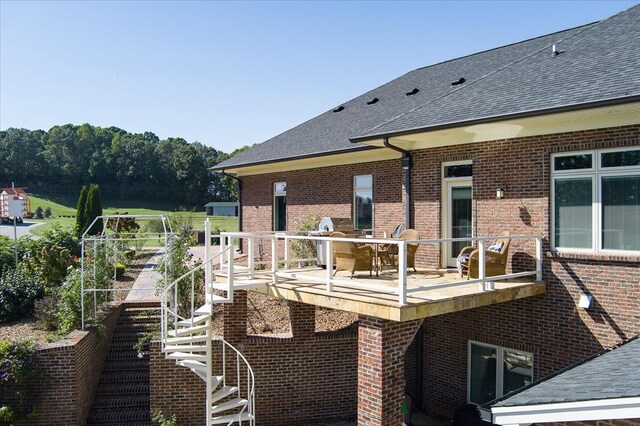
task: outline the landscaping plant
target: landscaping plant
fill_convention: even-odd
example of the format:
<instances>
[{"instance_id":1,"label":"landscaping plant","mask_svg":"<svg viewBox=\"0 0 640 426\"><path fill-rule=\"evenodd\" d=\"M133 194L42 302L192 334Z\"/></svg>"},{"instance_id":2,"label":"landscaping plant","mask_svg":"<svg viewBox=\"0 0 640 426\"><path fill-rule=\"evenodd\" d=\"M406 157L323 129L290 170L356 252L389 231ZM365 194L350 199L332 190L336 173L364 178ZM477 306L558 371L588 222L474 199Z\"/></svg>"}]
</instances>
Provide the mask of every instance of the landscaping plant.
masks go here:
<instances>
[{"instance_id":1,"label":"landscaping plant","mask_svg":"<svg viewBox=\"0 0 640 426\"><path fill-rule=\"evenodd\" d=\"M32 341L26 340L16 342L0 341L0 425L12 425L15 420L22 419L27 419L34 413L34 409L29 402L29 381L38 374L36 363L36 344Z\"/></svg>"}]
</instances>

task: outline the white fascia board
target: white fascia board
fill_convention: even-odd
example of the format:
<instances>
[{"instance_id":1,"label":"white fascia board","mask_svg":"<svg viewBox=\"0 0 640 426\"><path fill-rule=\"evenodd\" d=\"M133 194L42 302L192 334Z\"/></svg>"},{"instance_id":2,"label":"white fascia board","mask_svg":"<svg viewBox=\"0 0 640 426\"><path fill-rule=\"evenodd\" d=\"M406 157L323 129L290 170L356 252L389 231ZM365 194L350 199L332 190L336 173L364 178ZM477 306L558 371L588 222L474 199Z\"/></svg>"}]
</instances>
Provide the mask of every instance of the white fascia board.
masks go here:
<instances>
[{"instance_id":1,"label":"white fascia board","mask_svg":"<svg viewBox=\"0 0 640 426\"><path fill-rule=\"evenodd\" d=\"M505 425L573 421L588 421L618 419L630 419L640 417L640 397L621 398L560 403L502 407L493 407L491 410L494 424Z\"/></svg>"}]
</instances>

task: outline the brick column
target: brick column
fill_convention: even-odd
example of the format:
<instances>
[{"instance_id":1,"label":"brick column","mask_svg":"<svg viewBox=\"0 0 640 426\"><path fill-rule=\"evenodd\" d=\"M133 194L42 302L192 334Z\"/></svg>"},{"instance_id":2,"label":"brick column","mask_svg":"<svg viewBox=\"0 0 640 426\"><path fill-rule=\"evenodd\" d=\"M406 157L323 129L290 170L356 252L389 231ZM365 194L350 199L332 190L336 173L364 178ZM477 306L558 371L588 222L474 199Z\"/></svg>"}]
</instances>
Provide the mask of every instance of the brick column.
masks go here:
<instances>
[{"instance_id":1,"label":"brick column","mask_svg":"<svg viewBox=\"0 0 640 426\"><path fill-rule=\"evenodd\" d=\"M315 337L315 306L298 302L288 301L287 303L289 307L292 335L294 339L310 339Z\"/></svg>"},{"instance_id":2,"label":"brick column","mask_svg":"<svg viewBox=\"0 0 640 426\"><path fill-rule=\"evenodd\" d=\"M405 322L397 322L364 316L360 316L358 338L358 425L393 426L400 426L402 421L401 405L405 388L404 371L404 354L420 326L423 320L417 320Z\"/></svg>"},{"instance_id":3,"label":"brick column","mask_svg":"<svg viewBox=\"0 0 640 426\"><path fill-rule=\"evenodd\" d=\"M240 343L246 340L247 330L247 293L243 290L238 290L233 292L233 303L228 303L223 305L223 338L233 345Z\"/></svg>"}]
</instances>

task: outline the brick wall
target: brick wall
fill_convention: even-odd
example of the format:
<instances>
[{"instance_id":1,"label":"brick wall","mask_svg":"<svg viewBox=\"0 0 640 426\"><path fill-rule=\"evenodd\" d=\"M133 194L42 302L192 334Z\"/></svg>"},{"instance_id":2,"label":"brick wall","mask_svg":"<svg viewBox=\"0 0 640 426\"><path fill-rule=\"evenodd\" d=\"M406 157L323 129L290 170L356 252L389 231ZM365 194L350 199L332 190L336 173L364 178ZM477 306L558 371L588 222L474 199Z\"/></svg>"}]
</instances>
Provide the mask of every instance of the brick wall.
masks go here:
<instances>
[{"instance_id":1,"label":"brick wall","mask_svg":"<svg viewBox=\"0 0 640 426\"><path fill-rule=\"evenodd\" d=\"M424 332L423 406L434 413L451 417L454 410L466 403L467 343L469 339L534 352L534 378L540 378L589 355L640 333L640 257L587 254L550 254L550 159L552 153L640 145L640 126L636 125L444 147L413 152L412 186L414 226L423 238L439 238L442 234L442 162L473 160L473 226L475 235L494 235L506 229L513 234L543 234L544 266L547 293L541 296L427 319ZM374 227L389 232L398 222L404 222L404 206L402 198L403 175L399 159L379 162L244 177L243 210L245 230L271 230L272 182L284 181L288 182L287 207L289 229L295 229L297 222L311 216L352 216L353 176L371 173L373 177ZM535 243L512 240L507 271L532 268ZM417 263L423 266L440 267L440 248L422 244L417 252ZM580 295L586 292L593 296L593 306L587 310L576 307ZM495 190L499 186L505 190L505 199L495 200Z\"/></svg>"},{"instance_id":2,"label":"brick wall","mask_svg":"<svg viewBox=\"0 0 640 426\"><path fill-rule=\"evenodd\" d=\"M423 320L418 320L403 322L396 322L364 316L360 316L358 338L358 423L385 426L399 426L402 421L401 405L405 388L405 353L421 324Z\"/></svg>"},{"instance_id":3,"label":"brick wall","mask_svg":"<svg viewBox=\"0 0 640 426\"><path fill-rule=\"evenodd\" d=\"M234 304L224 304L224 335L246 358L254 371L256 400L256 424L263 425L303 424L355 418L357 407L357 337L355 333L347 334L315 333L315 307L301 303L289 302L292 337L266 337L246 335L246 291L235 291ZM161 409L165 415L175 415L183 426L200 426L205 416L205 388L202 380L185 368L177 366L173 360L166 360L156 344L151 344L151 410ZM220 365L214 365L214 373L221 370ZM214 364L219 361L214 355Z\"/></svg>"},{"instance_id":4,"label":"brick wall","mask_svg":"<svg viewBox=\"0 0 640 426\"><path fill-rule=\"evenodd\" d=\"M30 389L37 412L37 417L17 424L60 425L84 425L91 409L94 393L100 379L102 368L121 310L121 304L110 308L104 315L102 322L105 327L103 335L93 330L81 331L74 331L61 341L40 346L37 356L38 368L43 374L34 381Z\"/></svg>"}]
</instances>

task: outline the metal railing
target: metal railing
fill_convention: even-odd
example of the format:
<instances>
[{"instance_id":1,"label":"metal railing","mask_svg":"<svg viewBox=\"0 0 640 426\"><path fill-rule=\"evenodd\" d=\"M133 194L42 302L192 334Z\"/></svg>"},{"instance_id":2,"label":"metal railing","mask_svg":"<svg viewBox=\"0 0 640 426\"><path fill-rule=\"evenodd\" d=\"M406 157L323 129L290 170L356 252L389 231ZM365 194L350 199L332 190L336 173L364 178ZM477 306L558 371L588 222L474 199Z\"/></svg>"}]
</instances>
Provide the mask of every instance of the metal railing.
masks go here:
<instances>
[{"instance_id":1,"label":"metal railing","mask_svg":"<svg viewBox=\"0 0 640 426\"><path fill-rule=\"evenodd\" d=\"M272 284L277 284L280 278L295 278L308 281L324 283L327 292L333 292L334 285L365 289L376 292L396 294L400 305L407 305L407 294L423 291L478 283L479 291L491 291L495 289L494 282L534 275L537 281L542 281L542 235L535 234L527 235L512 235L508 236L512 241L523 240L535 240L535 253L531 257L535 259L535 269L487 277L485 269L487 242L505 237L501 236L404 240L377 238L335 238L320 236L297 235L289 232L224 232L219 236L222 240L231 241L235 238L241 238L248 242L247 260L245 265L233 265L233 261L221 262L220 267L228 276L268 277ZM305 240L324 241L326 265L333 265L333 242L343 241L361 244L397 245L398 266L397 279L393 280L393 285L377 283L370 279L353 279L347 280L333 277L333 267L327 266L324 276L307 273L300 269L296 272L291 269L292 265L302 262L315 261L315 258L292 258L291 242ZM470 240L476 245L479 253L478 266L478 278L464 279L431 284L423 286L407 286L407 257L409 244L440 245L455 242L469 242ZM265 250L256 252L256 247L267 245L269 250Z\"/></svg>"}]
</instances>

